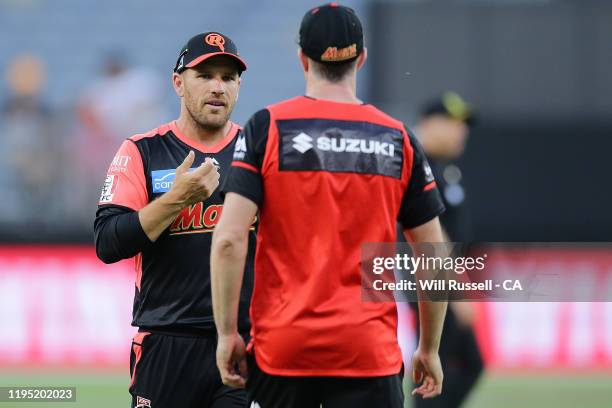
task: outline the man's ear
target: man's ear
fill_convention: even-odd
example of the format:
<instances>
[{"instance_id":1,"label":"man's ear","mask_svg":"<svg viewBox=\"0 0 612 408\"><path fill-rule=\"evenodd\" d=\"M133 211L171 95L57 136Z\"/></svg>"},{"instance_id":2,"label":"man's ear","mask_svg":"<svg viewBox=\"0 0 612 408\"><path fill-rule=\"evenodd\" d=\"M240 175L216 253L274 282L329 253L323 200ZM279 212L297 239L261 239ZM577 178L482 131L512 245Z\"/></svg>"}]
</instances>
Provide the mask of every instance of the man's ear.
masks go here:
<instances>
[{"instance_id":1,"label":"man's ear","mask_svg":"<svg viewBox=\"0 0 612 408\"><path fill-rule=\"evenodd\" d=\"M304 72L308 72L309 70L309 62L308 58L303 52L301 48L298 48L298 49L297 53L304 71Z\"/></svg>"},{"instance_id":2,"label":"man's ear","mask_svg":"<svg viewBox=\"0 0 612 408\"><path fill-rule=\"evenodd\" d=\"M360 54L358 58L357 69L358 70L363 66L367 58L367 48L364 47L361 54Z\"/></svg>"},{"instance_id":3,"label":"man's ear","mask_svg":"<svg viewBox=\"0 0 612 408\"><path fill-rule=\"evenodd\" d=\"M184 79L182 75L175 72L174 72L172 76L172 81L173 87L176 93L179 97L183 97L184 95Z\"/></svg>"},{"instance_id":4,"label":"man's ear","mask_svg":"<svg viewBox=\"0 0 612 408\"><path fill-rule=\"evenodd\" d=\"M241 82L241 78L239 75L238 80L238 86L236 94L236 101L234 102L237 102L239 98L240 88Z\"/></svg>"}]
</instances>

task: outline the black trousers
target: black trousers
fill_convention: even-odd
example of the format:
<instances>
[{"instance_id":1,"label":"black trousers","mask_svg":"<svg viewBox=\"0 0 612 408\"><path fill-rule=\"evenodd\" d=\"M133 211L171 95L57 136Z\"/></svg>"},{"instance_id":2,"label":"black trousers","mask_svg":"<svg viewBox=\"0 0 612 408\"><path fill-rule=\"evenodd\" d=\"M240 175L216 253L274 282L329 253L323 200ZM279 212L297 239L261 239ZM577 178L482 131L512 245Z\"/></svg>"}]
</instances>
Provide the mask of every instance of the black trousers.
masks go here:
<instances>
[{"instance_id":1,"label":"black trousers","mask_svg":"<svg viewBox=\"0 0 612 408\"><path fill-rule=\"evenodd\" d=\"M148 334L141 332L133 339L130 363L132 382L129 391L132 396L131 408L247 408L246 390L226 387L222 382L216 364L216 335L200 336L154 332Z\"/></svg>"},{"instance_id":2,"label":"black trousers","mask_svg":"<svg viewBox=\"0 0 612 408\"><path fill-rule=\"evenodd\" d=\"M413 408L459 408L475 385L484 368L480 351L472 328L461 326L451 308L448 307L442 334L439 353L444 374L443 390L441 395L432 399L424 400L419 396L413 397ZM411 303L412 310L417 310L417 322L418 320L417 303Z\"/></svg>"},{"instance_id":3,"label":"black trousers","mask_svg":"<svg viewBox=\"0 0 612 408\"><path fill-rule=\"evenodd\" d=\"M267 374L258 367L253 354L248 354L248 361L249 375L247 383L247 388L250 407L257 408L370 408L403 408L404 398L402 387L403 371L398 374L389 376L356 378L346 377L299 377L277 376Z\"/></svg>"}]
</instances>

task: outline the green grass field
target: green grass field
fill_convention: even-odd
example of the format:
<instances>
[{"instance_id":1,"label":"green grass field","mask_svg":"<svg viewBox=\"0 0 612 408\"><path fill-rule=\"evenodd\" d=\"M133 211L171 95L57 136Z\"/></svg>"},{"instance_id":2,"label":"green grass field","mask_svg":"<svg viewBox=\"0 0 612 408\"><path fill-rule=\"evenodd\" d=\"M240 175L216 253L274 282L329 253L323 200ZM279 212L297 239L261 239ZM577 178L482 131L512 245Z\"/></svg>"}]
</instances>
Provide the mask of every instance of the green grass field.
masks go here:
<instances>
[{"instance_id":1,"label":"green grass field","mask_svg":"<svg viewBox=\"0 0 612 408\"><path fill-rule=\"evenodd\" d=\"M612 408L612 374L521 374L503 374L489 373L480 383L478 388L471 397L465 407L472 408ZM64 373L56 375L46 373L34 374L10 374L6 372L0 372L0 386L44 385L49 386L77 386L77 403L4 403L0 402L0 408L31 408L54 407L81 408L114 408L129 407L129 396L126 391L129 381L128 375L80 373L68 374Z\"/></svg>"}]
</instances>

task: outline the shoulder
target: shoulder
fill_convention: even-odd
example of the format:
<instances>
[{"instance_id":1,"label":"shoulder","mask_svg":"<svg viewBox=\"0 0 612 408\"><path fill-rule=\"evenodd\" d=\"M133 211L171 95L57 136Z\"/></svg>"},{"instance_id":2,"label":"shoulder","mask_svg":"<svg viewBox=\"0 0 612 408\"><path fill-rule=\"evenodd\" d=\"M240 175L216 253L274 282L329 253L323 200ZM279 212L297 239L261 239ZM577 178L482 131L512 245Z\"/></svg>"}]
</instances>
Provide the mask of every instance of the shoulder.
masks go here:
<instances>
[{"instance_id":1,"label":"shoulder","mask_svg":"<svg viewBox=\"0 0 612 408\"><path fill-rule=\"evenodd\" d=\"M271 116L270 111L267 107L258 111L252 115L245 126L245 131L251 134L256 133L263 132L267 133L270 123L270 118Z\"/></svg>"},{"instance_id":2,"label":"shoulder","mask_svg":"<svg viewBox=\"0 0 612 408\"><path fill-rule=\"evenodd\" d=\"M395 118L381 110L375 106L370 104L364 105L369 112L369 113L383 123L387 124L390 127L396 128L407 133L407 129L403 122Z\"/></svg>"},{"instance_id":3,"label":"shoulder","mask_svg":"<svg viewBox=\"0 0 612 408\"><path fill-rule=\"evenodd\" d=\"M144 133L136 134L131 136L126 139L136 143L144 140L153 139L157 137L165 136L167 134L171 131L171 123L167 123L149 131Z\"/></svg>"}]
</instances>

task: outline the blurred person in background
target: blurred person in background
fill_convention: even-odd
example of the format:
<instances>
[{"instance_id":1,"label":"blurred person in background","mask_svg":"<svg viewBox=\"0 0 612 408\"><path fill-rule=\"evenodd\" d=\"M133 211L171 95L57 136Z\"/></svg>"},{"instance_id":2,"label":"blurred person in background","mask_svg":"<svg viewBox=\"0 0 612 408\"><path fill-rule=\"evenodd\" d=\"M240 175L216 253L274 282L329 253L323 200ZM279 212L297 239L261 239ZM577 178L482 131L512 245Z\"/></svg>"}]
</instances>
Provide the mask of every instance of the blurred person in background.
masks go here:
<instances>
[{"instance_id":1,"label":"blurred person in background","mask_svg":"<svg viewBox=\"0 0 612 408\"><path fill-rule=\"evenodd\" d=\"M96 253L104 263L113 263L122 259L135 258L136 284L132 324L139 327L138 334L134 337L130 362L132 407L180 408L242 408L246 406L246 392L223 385L215 363L216 336L211 299L209 260L212 232L223 209L223 201L216 187L229 170L235 143L240 143L242 128L229 120L238 97L242 73L247 68L231 39L219 33L209 32L193 36L179 53L172 75L173 88L181 101L180 117L145 134L139 134L124 140L109 168L100 197L94 226ZM240 334L247 337L249 328L248 307L250 298L255 238L253 226L249 232L250 248L240 306Z\"/></svg>"},{"instance_id":2,"label":"blurred person in background","mask_svg":"<svg viewBox=\"0 0 612 408\"><path fill-rule=\"evenodd\" d=\"M102 64L101 77L90 85L79 99L78 106L78 112L81 123L85 127L88 137L105 141L112 145L122 140L126 134L136 134L154 126L167 115L162 102L165 96L163 79L153 71L147 68L130 66L124 56L118 52L108 53Z\"/></svg>"},{"instance_id":3,"label":"blurred person in background","mask_svg":"<svg viewBox=\"0 0 612 408\"><path fill-rule=\"evenodd\" d=\"M43 102L42 94L47 78L45 63L37 56L32 54L22 54L15 57L7 67L5 78L9 94L2 103L0 113L0 186L3 196L1 207L2 222L7 223L33 223L39 228L59 221L58 212L60 208L60 195L64 171L63 161L64 145L56 113Z\"/></svg>"},{"instance_id":4,"label":"blurred person in background","mask_svg":"<svg viewBox=\"0 0 612 408\"><path fill-rule=\"evenodd\" d=\"M440 221L449 242L469 243L471 239L471 227L466 205L466 193L462 184L462 173L456 161L464 151L470 128L474 123L474 115L470 107L457 93L448 92L423 106L415 132L421 143L428 159L434 176L446 207L446 212L440 215ZM444 391L438 399L430 400L414 399L415 408L456 408L461 406L483 371L483 362L473 329L475 314L474 305L468 302L449 302L440 347L440 356L444 372ZM410 305L416 310L416 303Z\"/></svg>"},{"instance_id":5,"label":"blurred person in background","mask_svg":"<svg viewBox=\"0 0 612 408\"><path fill-rule=\"evenodd\" d=\"M154 71L145 67L136 67L129 64L127 57L117 50L106 54L101 64L100 77L92 82L78 99L77 104L78 132L77 137L81 160L78 175L81 179L81 207L87 211L87 216L89 220L91 208L95 203L92 199L99 188L99 174L104 171L107 165L107 158L113 154L115 148L126 136L144 132L170 119L166 109L167 96L163 79Z\"/></svg>"}]
</instances>

